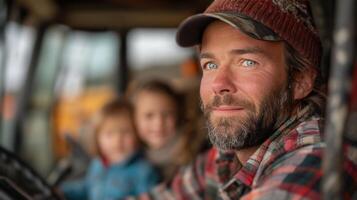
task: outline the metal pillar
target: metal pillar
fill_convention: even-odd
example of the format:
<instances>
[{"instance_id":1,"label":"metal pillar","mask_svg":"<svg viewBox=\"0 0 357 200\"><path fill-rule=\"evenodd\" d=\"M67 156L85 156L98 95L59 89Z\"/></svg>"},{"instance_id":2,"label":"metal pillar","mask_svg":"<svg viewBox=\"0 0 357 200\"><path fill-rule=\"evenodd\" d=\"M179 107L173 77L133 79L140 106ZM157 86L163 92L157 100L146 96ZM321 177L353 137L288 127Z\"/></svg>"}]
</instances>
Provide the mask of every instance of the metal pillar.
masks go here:
<instances>
[{"instance_id":1,"label":"metal pillar","mask_svg":"<svg viewBox=\"0 0 357 200\"><path fill-rule=\"evenodd\" d=\"M17 103L15 119L14 134L13 148L15 153L20 153L21 149L22 139L22 135L24 132L24 126L23 128L25 122L26 116L31 99L31 90L33 89L33 85L37 67L38 67L38 62L40 54L40 50L43 42L45 33L47 27L46 25L42 25L37 29L37 33L33 48L31 59L28 70L26 74L25 81L18 98L17 99Z\"/></svg>"},{"instance_id":2,"label":"metal pillar","mask_svg":"<svg viewBox=\"0 0 357 200\"><path fill-rule=\"evenodd\" d=\"M127 43L127 37L128 31L126 30L122 30L119 32L120 42L119 47L120 55L119 59L120 59L119 63L118 72L118 94L121 95L124 93L127 87L129 79L128 76L129 76L128 61L128 55L127 50L128 46Z\"/></svg>"},{"instance_id":3,"label":"metal pillar","mask_svg":"<svg viewBox=\"0 0 357 200\"><path fill-rule=\"evenodd\" d=\"M0 44L2 48L1 51L0 60L1 58L0 67L0 139L3 135L3 120L4 110L5 90L6 68L7 52L5 34L5 29L8 19L8 6L7 1L3 0L0 0Z\"/></svg>"},{"instance_id":4,"label":"metal pillar","mask_svg":"<svg viewBox=\"0 0 357 200\"><path fill-rule=\"evenodd\" d=\"M323 198L327 200L333 200L342 199L343 189L344 185L342 173L343 161L343 151L342 153L343 136L346 129L346 124L348 113L348 104L351 91L352 73L356 45L355 36L355 24L356 0L338 0L337 5L335 27L333 35L332 57L331 70L329 82L329 93L325 131L326 147L324 156L323 167L324 174L322 187L323 193Z\"/></svg>"}]
</instances>

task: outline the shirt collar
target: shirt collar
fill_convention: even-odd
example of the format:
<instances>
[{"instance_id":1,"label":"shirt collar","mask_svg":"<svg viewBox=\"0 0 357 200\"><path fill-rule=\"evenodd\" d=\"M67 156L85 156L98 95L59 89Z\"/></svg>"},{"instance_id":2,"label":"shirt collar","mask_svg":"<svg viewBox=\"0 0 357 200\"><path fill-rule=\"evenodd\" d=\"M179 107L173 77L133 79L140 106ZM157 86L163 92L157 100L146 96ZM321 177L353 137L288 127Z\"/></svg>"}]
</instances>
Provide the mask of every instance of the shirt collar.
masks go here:
<instances>
[{"instance_id":1,"label":"shirt collar","mask_svg":"<svg viewBox=\"0 0 357 200\"><path fill-rule=\"evenodd\" d=\"M221 193L224 195L233 196L238 197L236 196L241 196L246 193L250 191L253 181L258 169L261 164L263 160L270 157L271 158L275 152L270 152L268 149L272 142L277 140L292 131L297 125L311 117L311 110L308 106L298 113L285 121L257 150L248 160L244 166L240 165L236 165L239 167L238 171L229 182L225 182L227 183L221 188Z\"/></svg>"}]
</instances>

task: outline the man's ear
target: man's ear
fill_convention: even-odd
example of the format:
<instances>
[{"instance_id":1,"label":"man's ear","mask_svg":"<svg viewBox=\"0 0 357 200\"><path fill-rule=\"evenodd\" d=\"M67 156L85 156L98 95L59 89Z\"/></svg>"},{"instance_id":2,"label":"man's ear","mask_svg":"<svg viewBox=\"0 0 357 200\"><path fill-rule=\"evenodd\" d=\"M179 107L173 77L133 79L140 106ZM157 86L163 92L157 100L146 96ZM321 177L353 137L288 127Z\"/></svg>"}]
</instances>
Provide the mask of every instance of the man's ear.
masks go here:
<instances>
[{"instance_id":1,"label":"man's ear","mask_svg":"<svg viewBox=\"0 0 357 200\"><path fill-rule=\"evenodd\" d=\"M298 100L303 98L309 95L313 88L317 72L315 72L317 71L311 68L313 67L309 67L302 72L301 72L295 75L294 80L293 91L294 96L294 100Z\"/></svg>"}]
</instances>

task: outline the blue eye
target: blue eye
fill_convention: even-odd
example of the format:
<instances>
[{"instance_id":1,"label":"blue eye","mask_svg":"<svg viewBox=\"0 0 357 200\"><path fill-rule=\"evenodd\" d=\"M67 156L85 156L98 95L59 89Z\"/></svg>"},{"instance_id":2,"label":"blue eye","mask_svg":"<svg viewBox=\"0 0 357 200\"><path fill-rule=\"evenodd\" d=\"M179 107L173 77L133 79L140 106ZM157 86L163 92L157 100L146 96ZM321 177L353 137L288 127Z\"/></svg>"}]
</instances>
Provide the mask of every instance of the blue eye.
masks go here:
<instances>
[{"instance_id":1,"label":"blue eye","mask_svg":"<svg viewBox=\"0 0 357 200\"><path fill-rule=\"evenodd\" d=\"M258 63L252 60L244 60L242 64L244 67L253 67Z\"/></svg>"},{"instance_id":2,"label":"blue eye","mask_svg":"<svg viewBox=\"0 0 357 200\"><path fill-rule=\"evenodd\" d=\"M205 68L210 70L211 69L217 69L218 67L218 65L214 63L210 62L208 62L205 67Z\"/></svg>"}]
</instances>

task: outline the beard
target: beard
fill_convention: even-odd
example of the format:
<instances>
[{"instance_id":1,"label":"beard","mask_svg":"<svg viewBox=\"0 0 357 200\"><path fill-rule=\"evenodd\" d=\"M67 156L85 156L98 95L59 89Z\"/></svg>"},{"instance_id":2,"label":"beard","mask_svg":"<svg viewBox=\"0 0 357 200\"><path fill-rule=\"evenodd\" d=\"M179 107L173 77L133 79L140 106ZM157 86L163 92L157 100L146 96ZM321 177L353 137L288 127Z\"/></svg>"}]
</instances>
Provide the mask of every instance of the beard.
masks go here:
<instances>
[{"instance_id":1,"label":"beard","mask_svg":"<svg viewBox=\"0 0 357 200\"><path fill-rule=\"evenodd\" d=\"M271 91L268 95L264 96L258 108L253 103L242 97L237 98L229 94L219 96L215 96L211 102L203 106L202 106L208 131L209 138L212 144L222 150L239 150L260 145L273 134L276 129L284 122L291 113L293 105L293 99L290 91L287 86L286 88ZM213 108L221 105L236 106L244 108L245 113L239 116L225 117L219 117L213 118L212 113Z\"/></svg>"}]
</instances>

